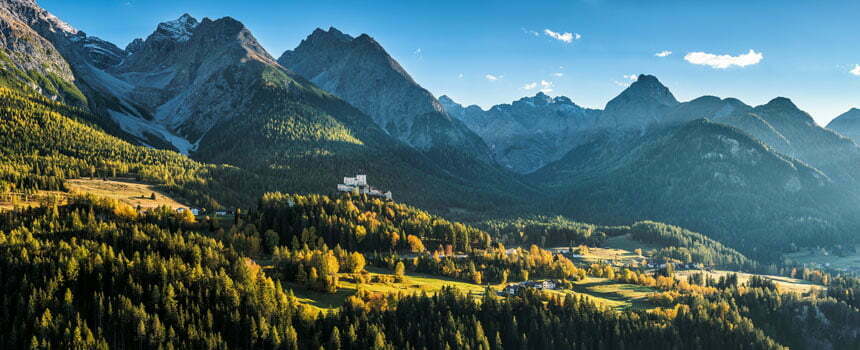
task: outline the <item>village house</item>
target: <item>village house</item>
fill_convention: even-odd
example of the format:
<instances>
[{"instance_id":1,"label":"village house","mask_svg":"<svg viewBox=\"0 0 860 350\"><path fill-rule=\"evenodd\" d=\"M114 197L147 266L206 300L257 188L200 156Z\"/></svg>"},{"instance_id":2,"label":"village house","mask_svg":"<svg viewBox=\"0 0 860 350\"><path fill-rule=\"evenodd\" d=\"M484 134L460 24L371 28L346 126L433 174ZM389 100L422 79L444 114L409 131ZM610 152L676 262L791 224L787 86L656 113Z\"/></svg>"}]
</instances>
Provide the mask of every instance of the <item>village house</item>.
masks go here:
<instances>
[{"instance_id":1,"label":"village house","mask_svg":"<svg viewBox=\"0 0 860 350\"><path fill-rule=\"evenodd\" d=\"M540 290L553 290L557 289L560 282L552 280L545 280L541 281L526 281L518 283L511 284L507 286L498 294L503 295L511 296L519 294L522 290L526 288L530 288Z\"/></svg>"},{"instance_id":2,"label":"village house","mask_svg":"<svg viewBox=\"0 0 860 350\"><path fill-rule=\"evenodd\" d=\"M344 177L343 183L337 185L337 191L342 192L363 194L388 200L392 200L393 196L390 191L384 192L369 185L367 181L367 175L359 174L354 177Z\"/></svg>"},{"instance_id":3,"label":"village house","mask_svg":"<svg viewBox=\"0 0 860 350\"><path fill-rule=\"evenodd\" d=\"M181 208L176 208L176 212L180 214L184 213L187 209L188 210L195 216L199 216L200 214L200 209L198 208L189 208L179 207Z\"/></svg>"}]
</instances>

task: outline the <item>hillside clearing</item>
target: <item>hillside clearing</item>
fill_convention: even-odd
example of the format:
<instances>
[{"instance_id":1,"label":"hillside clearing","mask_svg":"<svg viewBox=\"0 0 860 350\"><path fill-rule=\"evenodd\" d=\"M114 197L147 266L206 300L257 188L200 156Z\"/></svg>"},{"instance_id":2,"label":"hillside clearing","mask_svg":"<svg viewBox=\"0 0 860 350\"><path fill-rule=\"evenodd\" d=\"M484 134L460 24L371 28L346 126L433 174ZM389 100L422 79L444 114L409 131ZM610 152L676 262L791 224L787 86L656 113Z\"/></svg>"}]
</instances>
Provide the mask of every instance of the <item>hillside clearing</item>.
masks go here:
<instances>
[{"instance_id":1,"label":"hillside clearing","mask_svg":"<svg viewBox=\"0 0 860 350\"><path fill-rule=\"evenodd\" d=\"M690 275L697 273L704 273L706 277L710 277L716 279L732 274L737 274L739 284L747 283L752 276L758 276L773 281L780 290L789 292L802 293L807 293L814 290L824 290L826 287L808 281L781 276L754 274L739 272L716 270L712 271L702 270L687 270L674 273L677 279L689 280Z\"/></svg>"},{"instance_id":2,"label":"hillside clearing","mask_svg":"<svg viewBox=\"0 0 860 350\"><path fill-rule=\"evenodd\" d=\"M115 199L135 207L139 206L144 209L155 208L161 206L167 206L173 209L190 207L158 190L153 185L135 181L131 179L116 178L107 180L97 179L71 179L66 181L66 185L72 193L86 193L108 198ZM150 197L154 193L157 199L153 200Z\"/></svg>"},{"instance_id":3,"label":"hillside clearing","mask_svg":"<svg viewBox=\"0 0 860 350\"><path fill-rule=\"evenodd\" d=\"M443 277L416 273L407 273L406 278L403 282L380 283L380 282L358 284L348 280L348 274L341 274L341 279L338 283L338 291L333 294L310 290L299 284L291 282L284 282L284 287L291 289L301 303L310 306L317 311L330 311L340 307L348 297L357 293L359 288L372 293L389 294L389 293L416 294L425 293L432 296L446 286L452 286L475 297L482 297L486 286L469 283ZM368 267L367 269L371 276L375 275L393 277L395 276L390 270L376 267ZM502 287L497 285L492 287L497 290Z\"/></svg>"},{"instance_id":4,"label":"hillside clearing","mask_svg":"<svg viewBox=\"0 0 860 350\"><path fill-rule=\"evenodd\" d=\"M630 308L641 309L649 309L655 306L647 300L647 296L652 293L657 292L657 290L649 287L625 283L612 280L605 278L588 277L579 281L574 281L572 290L553 290L548 292L556 294L572 294L580 296L585 296L592 301L598 304L617 310L622 310Z\"/></svg>"},{"instance_id":5,"label":"hillside clearing","mask_svg":"<svg viewBox=\"0 0 860 350\"><path fill-rule=\"evenodd\" d=\"M806 266L818 269L833 269L842 272L860 272L860 245L856 245L853 253L842 256L833 252L822 249L816 249L808 248L795 253L787 254L784 256L791 261Z\"/></svg>"}]
</instances>

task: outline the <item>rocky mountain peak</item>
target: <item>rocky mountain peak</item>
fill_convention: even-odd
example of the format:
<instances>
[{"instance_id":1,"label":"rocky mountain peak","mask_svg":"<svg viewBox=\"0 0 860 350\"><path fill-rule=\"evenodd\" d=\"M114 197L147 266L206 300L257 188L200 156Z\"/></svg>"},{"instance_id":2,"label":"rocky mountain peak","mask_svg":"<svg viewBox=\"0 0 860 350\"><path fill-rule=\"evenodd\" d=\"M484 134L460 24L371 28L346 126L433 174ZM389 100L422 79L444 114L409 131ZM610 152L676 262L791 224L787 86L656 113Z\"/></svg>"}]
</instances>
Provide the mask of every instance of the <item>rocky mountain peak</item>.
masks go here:
<instances>
[{"instance_id":1,"label":"rocky mountain peak","mask_svg":"<svg viewBox=\"0 0 860 350\"><path fill-rule=\"evenodd\" d=\"M642 74L638 77L636 82L632 83L621 95L622 96L649 99L666 106L673 106L679 103L667 87L662 84L655 76Z\"/></svg>"},{"instance_id":2,"label":"rocky mountain peak","mask_svg":"<svg viewBox=\"0 0 860 350\"><path fill-rule=\"evenodd\" d=\"M802 122L810 125L814 125L814 119L808 114L797 107L790 99L783 97L778 97L773 99L766 104L755 108L755 112L760 115L776 127L779 128L779 124L783 123Z\"/></svg>"},{"instance_id":3,"label":"rocky mountain peak","mask_svg":"<svg viewBox=\"0 0 860 350\"><path fill-rule=\"evenodd\" d=\"M375 122L393 136L420 149L427 149L437 146L448 146L455 145L486 158L489 153L485 145L481 145L480 138L448 114L441 103L428 91L420 86L376 40L367 34L362 34L354 38L332 27L327 30L316 29L293 50L285 51L278 61L281 65L299 74L325 90L345 100L373 118ZM454 102L448 98L446 103Z\"/></svg>"},{"instance_id":4,"label":"rocky mountain peak","mask_svg":"<svg viewBox=\"0 0 860 350\"><path fill-rule=\"evenodd\" d=\"M459 105L459 103L455 102L453 99L446 95L442 95L437 99L443 104L448 104L452 105L456 104Z\"/></svg>"},{"instance_id":5,"label":"rocky mountain peak","mask_svg":"<svg viewBox=\"0 0 860 350\"><path fill-rule=\"evenodd\" d=\"M522 104L533 106L562 105L568 105L578 107L570 98L563 96L552 97L548 95L541 91L539 91L532 97L524 97L512 103L514 106Z\"/></svg>"},{"instance_id":6,"label":"rocky mountain peak","mask_svg":"<svg viewBox=\"0 0 860 350\"><path fill-rule=\"evenodd\" d=\"M159 24L153 36L160 38L166 38L174 40L178 42L184 42L190 40L191 37L194 30L200 23L196 19L187 13L175 20L164 22Z\"/></svg>"},{"instance_id":7,"label":"rocky mountain peak","mask_svg":"<svg viewBox=\"0 0 860 350\"><path fill-rule=\"evenodd\" d=\"M799 109L789 98L783 97L776 97L767 103L765 107L774 108L787 109L785 110L792 109Z\"/></svg>"},{"instance_id":8,"label":"rocky mountain peak","mask_svg":"<svg viewBox=\"0 0 860 350\"><path fill-rule=\"evenodd\" d=\"M622 129L637 128L641 129L653 123L659 122L668 111L679 104L677 100L666 86L664 86L655 76L642 74L638 77L637 81L632 84L619 95L607 103L603 114L598 122L598 127L610 129Z\"/></svg>"},{"instance_id":9,"label":"rocky mountain peak","mask_svg":"<svg viewBox=\"0 0 860 350\"><path fill-rule=\"evenodd\" d=\"M108 67L113 66L121 62L126 57L126 52L115 45L111 43L94 36L88 36L84 31L80 31L75 34L68 37L71 42L75 43L81 47L94 65L100 69L104 69Z\"/></svg>"},{"instance_id":10,"label":"rocky mountain peak","mask_svg":"<svg viewBox=\"0 0 860 350\"><path fill-rule=\"evenodd\" d=\"M132 54L139 51L139 50L143 48L144 44L144 43L143 39L137 38L131 42L127 45L125 50L127 53Z\"/></svg>"},{"instance_id":11,"label":"rocky mountain peak","mask_svg":"<svg viewBox=\"0 0 860 350\"><path fill-rule=\"evenodd\" d=\"M334 27L330 27L327 31L320 28L316 28L307 38L306 40L312 41L316 41L333 40L344 42L348 42L353 40L353 37L349 35L342 32Z\"/></svg>"}]
</instances>

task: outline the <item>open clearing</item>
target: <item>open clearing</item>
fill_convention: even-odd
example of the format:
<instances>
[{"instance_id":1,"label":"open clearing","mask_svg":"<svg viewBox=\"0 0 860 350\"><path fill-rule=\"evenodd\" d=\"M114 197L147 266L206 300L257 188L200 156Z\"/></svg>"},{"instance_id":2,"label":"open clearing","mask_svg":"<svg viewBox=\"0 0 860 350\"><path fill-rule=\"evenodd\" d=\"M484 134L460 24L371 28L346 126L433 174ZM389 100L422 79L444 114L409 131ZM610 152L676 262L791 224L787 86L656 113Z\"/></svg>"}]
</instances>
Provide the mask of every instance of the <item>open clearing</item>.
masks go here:
<instances>
[{"instance_id":1,"label":"open clearing","mask_svg":"<svg viewBox=\"0 0 860 350\"><path fill-rule=\"evenodd\" d=\"M597 303L616 310L621 310L630 308L641 309L649 309L655 307L647 299L648 295L658 291L653 288L610 280L605 278L589 277L579 281L575 281L572 290L554 290L550 293L565 294L584 295L593 301Z\"/></svg>"},{"instance_id":2,"label":"open clearing","mask_svg":"<svg viewBox=\"0 0 860 350\"><path fill-rule=\"evenodd\" d=\"M135 207L139 206L144 209L153 208L165 205L173 209L180 208L187 208L190 207L168 196L162 192L155 189L153 185L134 181L133 179L123 179L119 178L106 180L96 179L72 179L66 181L66 185L72 192L87 193L109 198L115 199ZM156 194L156 200L149 199L152 193Z\"/></svg>"},{"instance_id":3,"label":"open clearing","mask_svg":"<svg viewBox=\"0 0 860 350\"><path fill-rule=\"evenodd\" d=\"M315 310L328 312L336 309L342 305L348 297L355 294L361 288L366 291L379 294L400 293L406 295L419 293L434 294L446 286L452 286L477 298L482 297L487 286L460 281L444 277L415 273L408 273L405 281L401 283L395 282L386 283L374 282L359 285L348 280L348 274L342 274L338 287L338 291L333 294L312 291L299 284L290 282L283 282L284 287L291 289L300 302L311 307ZM593 301L606 307L618 310L630 308L649 308L654 307L646 299L647 295L656 291L652 288L618 282L602 278L589 277L583 280L574 282L573 290L552 290L548 293L584 295ZM394 277L392 271L383 268L373 267L367 267L368 272L372 275ZM501 290L504 285L490 285L492 289L496 291ZM257 262L266 264L263 260Z\"/></svg>"},{"instance_id":4,"label":"open clearing","mask_svg":"<svg viewBox=\"0 0 860 350\"><path fill-rule=\"evenodd\" d=\"M774 282L780 290L784 291L800 293L806 293L815 290L823 290L825 287L808 281L781 276L767 275L758 275L740 272L725 271L713 270L715 271L699 270L687 270L676 272L675 276L680 279L688 280L691 274L698 273L704 273L706 277L710 277L716 279L732 274L738 274L738 283L745 283L753 276L757 276L768 279Z\"/></svg>"},{"instance_id":5,"label":"open clearing","mask_svg":"<svg viewBox=\"0 0 860 350\"><path fill-rule=\"evenodd\" d=\"M841 256L819 249L805 249L799 252L784 255L786 258L794 262L814 268L822 268L835 269L839 271L850 272L860 272L860 245L855 247L855 253L849 254L845 256Z\"/></svg>"},{"instance_id":6,"label":"open clearing","mask_svg":"<svg viewBox=\"0 0 860 350\"><path fill-rule=\"evenodd\" d=\"M589 277L583 280L574 282L573 290L551 290L546 292L557 294L570 294L587 296L591 300L603 306L617 310L631 308L650 308L654 307L645 299L649 294L656 291L652 288L618 282L602 278ZM408 273L405 281L401 283L381 283L377 282L361 284L360 288L372 293L386 294L391 293L413 294L418 293L434 294L446 286L452 286L477 298L483 296L486 286L459 281L444 277L413 273ZM318 311L331 311L343 305L347 297L355 294L360 286L346 279L348 275L344 274L339 282L338 292L332 294L313 291L295 283L285 282L283 287L291 289L301 303L309 306ZM381 275L394 277L390 270L370 266L367 270L373 275ZM492 289L497 291L502 289L503 285L490 285Z\"/></svg>"},{"instance_id":7,"label":"open clearing","mask_svg":"<svg viewBox=\"0 0 860 350\"><path fill-rule=\"evenodd\" d=\"M36 191L32 193L14 193L0 194L0 209L12 209L16 207L34 207L46 203L64 204L68 196L75 193L85 193L118 200L134 207L139 206L144 209L154 208L165 205L173 209L180 208L190 207L170 197L150 184L139 182L129 178L115 178L107 180L95 179L68 179L65 183L70 193L55 191ZM155 201L150 198L153 193L157 194Z\"/></svg>"},{"instance_id":8,"label":"open clearing","mask_svg":"<svg viewBox=\"0 0 860 350\"><path fill-rule=\"evenodd\" d=\"M453 286L460 290L476 297L482 296L486 286L469 283L443 277L414 273L408 273L404 282L379 283L379 282L361 284L360 288L372 293L386 294L391 293L401 293L406 295L420 293L434 294L446 286ZM332 294L313 291L295 283L285 282L283 287L292 289L294 293L301 303L311 306L317 310L328 311L338 308L345 302L347 297L353 295L358 291L359 285L346 280L348 274L342 274L341 279L338 284L338 291ZM395 277L391 270L374 267L367 267L368 272L372 275ZM497 290L501 288L500 284L492 287Z\"/></svg>"},{"instance_id":9,"label":"open clearing","mask_svg":"<svg viewBox=\"0 0 860 350\"><path fill-rule=\"evenodd\" d=\"M614 263L624 265L633 265L640 264L646 261L648 257L634 253L636 249L642 249L643 254L650 250L662 248L662 246L646 244L631 239L629 234L612 237L607 239L603 247L588 247L588 252L584 253L576 253L573 257L575 261L586 264L601 263ZM556 253L567 253L570 247L558 247L554 248L549 249Z\"/></svg>"}]
</instances>

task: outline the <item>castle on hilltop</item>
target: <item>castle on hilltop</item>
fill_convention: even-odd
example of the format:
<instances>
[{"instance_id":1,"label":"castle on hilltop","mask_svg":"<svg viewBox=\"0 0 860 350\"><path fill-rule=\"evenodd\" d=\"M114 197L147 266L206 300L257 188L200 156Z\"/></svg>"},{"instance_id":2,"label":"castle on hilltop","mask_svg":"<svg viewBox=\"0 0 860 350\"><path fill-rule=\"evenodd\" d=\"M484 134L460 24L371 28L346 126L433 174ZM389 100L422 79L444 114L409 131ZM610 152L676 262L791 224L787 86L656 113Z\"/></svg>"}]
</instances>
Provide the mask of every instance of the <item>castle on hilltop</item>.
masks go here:
<instances>
[{"instance_id":1,"label":"castle on hilltop","mask_svg":"<svg viewBox=\"0 0 860 350\"><path fill-rule=\"evenodd\" d=\"M343 183L337 185L337 191L342 192L364 194L370 196L382 198L388 200L392 200L393 198L391 191L383 192L367 184L367 175L360 174L353 177L344 177Z\"/></svg>"}]
</instances>

